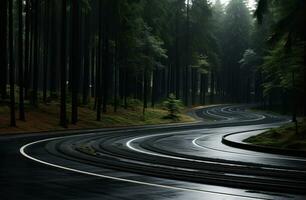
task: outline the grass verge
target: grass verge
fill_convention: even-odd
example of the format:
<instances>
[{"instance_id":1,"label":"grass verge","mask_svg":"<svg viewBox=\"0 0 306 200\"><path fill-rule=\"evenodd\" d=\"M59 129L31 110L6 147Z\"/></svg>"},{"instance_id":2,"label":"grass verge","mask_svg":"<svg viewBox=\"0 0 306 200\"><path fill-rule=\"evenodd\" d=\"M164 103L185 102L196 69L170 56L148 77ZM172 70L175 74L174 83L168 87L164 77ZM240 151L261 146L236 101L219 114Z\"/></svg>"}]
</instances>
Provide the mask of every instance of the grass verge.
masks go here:
<instances>
[{"instance_id":1,"label":"grass verge","mask_svg":"<svg viewBox=\"0 0 306 200\"><path fill-rule=\"evenodd\" d=\"M190 122L196 121L193 118L181 113L180 116L177 120L168 119L165 117L168 113L167 111L160 108L148 108L146 111L145 116L143 116L141 106L127 109L119 108L117 112L112 112L113 108L109 105L107 113L102 113L102 117L101 121L96 121L96 112L91 108L87 106L79 107L79 122L75 125L69 125L68 129L106 128L107 127L118 127L142 125L165 124L169 123ZM6 106L0 106L0 134L15 133L20 133L35 132L46 131L67 130L59 126L59 104L55 102L45 104L40 104L38 108L26 106L26 123L17 119L17 127L9 127L9 108ZM67 114L70 118L70 107L68 105ZM17 111L15 116L18 116Z\"/></svg>"},{"instance_id":2,"label":"grass verge","mask_svg":"<svg viewBox=\"0 0 306 200\"><path fill-rule=\"evenodd\" d=\"M245 142L257 145L275 148L286 149L299 150L306 151L306 119L302 119L298 124L298 131L296 134L296 128L294 123L291 123L287 125L285 125L279 128L272 129L268 131L258 135L250 137L243 141Z\"/></svg>"}]
</instances>

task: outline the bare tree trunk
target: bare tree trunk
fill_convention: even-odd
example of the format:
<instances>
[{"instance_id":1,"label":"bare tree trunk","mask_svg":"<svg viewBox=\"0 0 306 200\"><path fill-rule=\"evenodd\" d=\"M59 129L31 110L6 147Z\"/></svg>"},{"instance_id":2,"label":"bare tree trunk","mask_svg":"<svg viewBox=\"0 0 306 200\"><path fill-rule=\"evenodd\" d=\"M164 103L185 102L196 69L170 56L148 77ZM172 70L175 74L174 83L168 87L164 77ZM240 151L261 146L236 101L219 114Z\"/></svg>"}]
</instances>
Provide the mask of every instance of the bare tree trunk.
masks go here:
<instances>
[{"instance_id":1,"label":"bare tree trunk","mask_svg":"<svg viewBox=\"0 0 306 200\"><path fill-rule=\"evenodd\" d=\"M72 50L71 56L72 54L71 60L72 58L72 64L71 68L72 72L72 78L71 82L72 90L72 105L71 120L72 124L76 124L78 121L78 96L79 88L78 90L79 83L80 55L79 56L80 49L79 51L80 45L79 47L80 40L79 42L80 37L79 28L80 25L79 20L79 14L80 10L79 1L72 1L71 9L72 15L72 27L71 31L72 47L71 52Z\"/></svg>"},{"instance_id":2,"label":"bare tree trunk","mask_svg":"<svg viewBox=\"0 0 306 200\"><path fill-rule=\"evenodd\" d=\"M67 0L62 0L62 26L61 39L62 37L61 46L61 98L60 117L60 125L65 128L67 127L67 115L66 106L66 90L67 92L66 86L67 72L66 47L66 36L67 16Z\"/></svg>"},{"instance_id":3,"label":"bare tree trunk","mask_svg":"<svg viewBox=\"0 0 306 200\"><path fill-rule=\"evenodd\" d=\"M38 64L38 52L39 54L38 47L38 0L35 0L34 3L34 55L33 74L33 89L32 104L37 107L38 107L38 74L39 76L38 69L39 71Z\"/></svg>"},{"instance_id":4,"label":"bare tree trunk","mask_svg":"<svg viewBox=\"0 0 306 200\"><path fill-rule=\"evenodd\" d=\"M29 57L31 54L29 49L30 49L30 12L30 1L28 0L26 0L25 10L26 14L25 21L25 42L24 67L24 86L25 92L24 90L25 95L25 99L28 99L28 90L30 86L29 83L29 76L28 78L29 70Z\"/></svg>"},{"instance_id":5,"label":"bare tree trunk","mask_svg":"<svg viewBox=\"0 0 306 200\"><path fill-rule=\"evenodd\" d=\"M211 91L210 96L210 103L212 104L214 103L215 93L215 73L212 69L211 73L211 77L210 84L211 82L210 87Z\"/></svg>"},{"instance_id":6,"label":"bare tree trunk","mask_svg":"<svg viewBox=\"0 0 306 200\"><path fill-rule=\"evenodd\" d=\"M116 35L115 44L115 51L114 68L114 112L117 112L118 104L118 81L119 83L118 76L119 71L118 64L119 64L118 59L118 35Z\"/></svg>"},{"instance_id":7,"label":"bare tree trunk","mask_svg":"<svg viewBox=\"0 0 306 200\"><path fill-rule=\"evenodd\" d=\"M24 76L23 67L23 25L23 0L18 0L18 6L19 30L18 36L19 54L19 66L18 70L19 80L19 119L23 121L25 121L24 101L24 83L23 74Z\"/></svg>"},{"instance_id":8,"label":"bare tree trunk","mask_svg":"<svg viewBox=\"0 0 306 200\"><path fill-rule=\"evenodd\" d=\"M143 85L143 116L145 113L145 111L147 107L148 99L147 101L148 97L148 71L146 66L143 73L143 80L144 78L143 82L144 80Z\"/></svg>"},{"instance_id":9,"label":"bare tree trunk","mask_svg":"<svg viewBox=\"0 0 306 200\"><path fill-rule=\"evenodd\" d=\"M16 125L15 106L15 65L13 51L14 48L13 43L13 0L9 0L9 54L10 66L9 70L10 82L10 125L11 127L15 127Z\"/></svg>"},{"instance_id":10,"label":"bare tree trunk","mask_svg":"<svg viewBox=\"0 0 306 200\"><path fill-rule=\"evenodd\" d=\"M128 90L127 92L128 88L128 70L126 67L124 70L124 107L126 110L128 106L127 104L127 100Z\"/></svg>"},{"instance_id":11,"label":"bare tree trunk","mask_svg":"<svg viewBox=\"0 0 306 200\"><path fill-rule=\"evenodd\" d=\"M201 74L201 104L204 105L206 104L206 87L207 89L206 82L206 76L205 74Z\"/></svg>"},{"instance_id":12,"label":"bare tree trunk","mask_svg":"<svg viewBox=\"0 0 306 200\"><path fill-rule=\"evenodd\" d=\"M91 85L91 97L95 97L96 96L95 93L95 87L96 89L95 80L95 59L96 55L95 57L96 50L95 52L95 48L94 46L91 50L91 83L90 81Z\"/></svg>"},{"instance_id":13,"label":"bare tree trunk","mask_svg":"<svg viewBox=\"0 0 306 200\"><path fill-rule=\"evenodd\" d=\"M51 28L50 31L51 34L50 41L53 41L50 44L50 57L49 76L49 94L51 98L52 99L57 98L57 83L56 85L57 77L57 61L56 63L57 57L57 32L56 28L57 30L56 22L57 24L56 13L56 1L50 1L51 14L50 25ZM76 33L74 34L78 34L80 33ZM76 42L78 41L73 41Z\"/></svg>"},{"instance_id":14,"label":"bare tree trunk","mask_svg":"<svg viewBox=\"0 0 306 200\"><path fill-rule=\"evenodd\" d=\"M43 61L44 59L43 68L43 102L46 103L47 101L47 90L48 86L47 82L48 78L48 68L49 46L49 5L50 5L48 1L45 1L45 18L46 22L44 25L44 52L44 56Z\"/></svg>"},{"instance_id":15,"label":"bare tree trunk","mask_svg":"<svg viewBox=\"0 0 306 200\"><path fill-rule=\"evenodd\" d=\"M103 99L103 113L106 113L107 111L108 96L109 82L109 36L108 29L109 29L107 20L107 16L106 15L105 29L104 27L105 32L104 37L104 45L103 62Z\"/></svg>"},{"instance_id":16,"label":"bare tree trunk","mask_svg":"<svg viewBox=\"0 0 306 200\"><path fill-rule=\"evenodd\" d=\"M99 34L97 56L96 76L96 89L97 115L97 121L100 121L101 119L101 111L102 101L102 97L101 76L101 61L102 43L102 25L103 21L102 16L103 4L101 0L99 3L99 10L100 8L99 17Z\"/></svg>"},{"instance_id":17,"label":"bare tree trunk","mask_svg":"<svg viewBox=\"0 0 306 200\"><path fill-rule=\"evenodd\" d=\"M186 30L186 45L185 58L186 56L185 65L185 71L184 90L185 94L184 95L184 101L186 106L190 105L189 104L189 100L188 102L189 96L189 63L190 43L189 45L190 29L190 0L187 0L187 8L186 15L187 13Z\"/></svg>"},{"instance_id":18,"label":"bare tree trunk","mask_svg":"<svg viewBox=\"0 0 306 200\"><path fill-rule=\"evenodd\" d=\"M7 97L7 82L8 62L7 58L8 54L6 50L7 48L7 41L8 37L7 24L8 15L7 10L7 0L3 0L1 4L1 13L0 11L1 19L1 33L0 37L1 43L0 41L1 49L5 49L4 50L1 54L0 69L0 94L3 100L4 99Z\"/></svg>"},{"instance_id":19,"label":"bare tree trunk","mask_svg":"<svg viewBox=\"0 0 306 200\"><path fill-rule=\"evenodd\" d=\"M173 86L172 87L176 86L175 92L176 94L176 98L179 99L180 97L180 88L181 90L180 83L180 59L179 41L179 34L180 36L179 27L179 14L180 10L179 5L176 11L175 28L176 29L175 44L175 63L176 77L173 76L173 82L172 81ZM172 93L175 90L171 90ZM172 71L174 71L173 68ZM175 78L176 81L174 81ZM169 93L168 94L169 96Z\"/></svg>"},{"instance_id":20,"label":"bare tree trunk","mask_svg":"<svg viewBox=\"0 0 306 200\"><path fill-rule=\"evenodd\" d=\"M83 76L84 74L83 85L83 95L82 100L83 100L82 104L85 105L89 104L88 103L89 93L89 83L90 77L89 79L90 73L89 74L90 68L90 61L89 63L90 57L90 17L88 13L85 17L85 37L84 58L84 69Z\"/></svg>"},{"instance_id":21,"label":"bare tree trunk","mask_svg":"<svg viewBox=\"0 0 306 200\"><path fill-rule=\"evenodd\" d=\"M306 42L304 42L304 70L303 68L304 74L304 78L303 76L304 82L304 89L303 96L304 102L303 100L304 104L304 107L303 116L306 116Z\"/></svg>"}]
</instances>

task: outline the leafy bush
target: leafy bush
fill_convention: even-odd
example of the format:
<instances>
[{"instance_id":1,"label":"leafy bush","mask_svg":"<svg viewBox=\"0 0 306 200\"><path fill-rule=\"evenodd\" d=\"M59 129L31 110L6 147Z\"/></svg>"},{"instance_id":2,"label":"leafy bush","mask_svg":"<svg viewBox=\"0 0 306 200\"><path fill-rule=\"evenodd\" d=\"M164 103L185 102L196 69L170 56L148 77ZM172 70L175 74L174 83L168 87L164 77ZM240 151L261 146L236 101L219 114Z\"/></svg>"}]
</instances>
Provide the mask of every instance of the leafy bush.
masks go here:
<instances>
[{"instance_id":1,"label":"leafy bush","mask_svg":"<svg viewBox=\"0 0 306 200\"><path fill-rule=\"evenodd\" d=\"M167 117L171 119L178 119L179 117L179 115L178 115L183 107L182 101L176 98L174 94L170 94L168 98L163 103L168 112L168 113Z\"/></svg>"}]
</instances>

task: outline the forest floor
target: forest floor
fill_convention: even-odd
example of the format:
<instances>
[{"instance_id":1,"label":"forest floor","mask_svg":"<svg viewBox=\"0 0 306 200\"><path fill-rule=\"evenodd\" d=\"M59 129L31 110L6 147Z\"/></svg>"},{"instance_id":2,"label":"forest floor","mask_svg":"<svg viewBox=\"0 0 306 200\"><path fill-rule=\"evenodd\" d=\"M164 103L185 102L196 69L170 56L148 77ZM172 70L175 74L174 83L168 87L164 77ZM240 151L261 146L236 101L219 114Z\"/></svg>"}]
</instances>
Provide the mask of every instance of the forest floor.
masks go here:
<instances>
[{"instance_id":1,"label":"forest floor","mask_svg":"<svg viewBox=\"0 0 306 200\"><path fill-rule=\"evenodd\" d=\"M91 106L83 106L79 107L79 121L76 126L69 124L68 130L78 129L102 128L111 127L117 127L132 126L143 125L166 124L170 123L193 122L196 120L185 114L181 114L177 120L167 119L166 117L168 112L160 107L146 109L145 116L143 116L142 110L142 106L136 106L132 108L124 109L120 106L115 114L113 110L112 106L108 106L108 113L102 113L102 117L101 121L96 121L96 113ZM9 127L9 122L10 118L9 111L9 107L1 105L0 108L0 134L21 133L25 133L49 131L67 130L59 126L59 103L53 102L52 103L42 104L35 108L26 105L26 122L17 120L17 127ZM67 112L68 111L67 115L70 119L70 107L68 104ZM18 118L18 113L16 110L16 117Z\"/></svg>"},{"instance_id":2,"label":"forest floor","mask_svg":"<svg viewBox=\"0 0 306 200\"><path fill-rule=\"evenodd\" d=\"M275 148L288 149L301 150L306 151L306 119L304 119L298 122L297 134L296 132L296 128L295 123L291 123L283 126L279 128L272 129L259 135L253 136L243 141L245 142L263 146L271 147Z\"/></svg>"}]
</instances>

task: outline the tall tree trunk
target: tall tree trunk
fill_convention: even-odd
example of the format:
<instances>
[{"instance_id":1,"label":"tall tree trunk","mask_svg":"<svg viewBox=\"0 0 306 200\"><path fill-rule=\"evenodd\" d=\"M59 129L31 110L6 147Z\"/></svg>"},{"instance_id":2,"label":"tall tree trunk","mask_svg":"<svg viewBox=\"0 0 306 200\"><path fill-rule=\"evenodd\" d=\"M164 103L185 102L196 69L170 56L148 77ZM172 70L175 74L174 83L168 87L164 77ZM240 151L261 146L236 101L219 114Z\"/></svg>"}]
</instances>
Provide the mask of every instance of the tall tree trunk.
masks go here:
<instances>
[{"instance_id":1,"label":"tall tree trunk","mask_svg":"<svg viewBox=\"0 0 306 200\"><path fill-rule=\"evenodd\" d=\"M47 86L48 78L48 61L47 57L46 52L45 53L43 68L43 102L46 103L47 103L47 90L48 84ZM44 51L47 51L46 48Z\"/></svg>"},{"instance_id":2,"label":"tall tree trunk","mask_svg":"<svg viewBox=\"0 0 306 200\"><path fill-rule=\"evenodd\" d=\"M119 65L118 58L119 60L118 51L119 48L118 47L119 42L118 41L118 33L116 34L115 45L114 68L114 112L117 112L118 104L118 85L119 81L118 78L119 70L118 63Z\"/></svg>"},{"instance_id":3,"label":"tall tree trunk","mask_svg":"<svg viewBox=\"0 0 306 200\"><path fill-rule=\"evenodd\" d=\"M19 66L18 70L19 80L19 119L23 121L25 121L24 101L24 83L23 74L24 76L23 67L23 63L24 65L23 58L23 0L18 0L18 8L19 26L18 40L19 44Z\"/></svg>"},{"instance_id":4,"label":"tall tree trunk","mask_svg":"<svg viewBox=\"0 0 306 200\"><path fill-rule=\"evenodd\" d=\"M189 100L188 102L189 96L189 66L190 48L189 49L190 45L189 43L190 37L189 39L190 35L190 0L187 0L187 5L186 13L187 17L186 26L186 45L185 58L186 56L185 65L185 78L184 83L185 93L184 97L185 105L188 106L189 104Z\"/></svg>"},{"instance_id":5,"label":"tall tree trunk","mask_svg":"<svg viewBox=\"0 0 306 200\"><path fill-rule=\"evenodd\" d=\"M11 127L15 127L16 125L15 106L15 67L14 58L13 51L14 53L13 38L13 0L9 0L9 54L10 66L9 70L10 80L10 125Z\"/></svg>"},{"instance_id":6,"label":"tall tree trunk","mask_svg":"<svg viewBox=\"0 0 306 200\"><path fill-rule=\"evenodd\" d=\"M179 5L176 9L175 29L175 34L176 32L175 39L175 66L176 74L175 83L174 81L172 82L173 86L172 87L176 86L175 92L176 94L176 98L179 99L180 97L180 69L180 59L179 40L180 31L179 30L179 14L180 10ZM175 90L171 90L172 93ZM174 75L173 78L172 80L174 80ZM174 71L173 68L172 71ZM169 93L168 94L169 96Z\"/></svg>"},{"instance_id":7,"label":"tall tree trunk","mask_svg":"<svg viewBox=\"0 0 306 200\"><path fill-rule=\"evenodd\" d=\"M206 75L205 74L201 74L201 104L204 105L206 104L206 94L207 88L206 81L207 83L206 79Z\"/></svg>"},{"instance_id":8,"label":"tall tree trunk","mask_svg":"<svg viewBox=\"0 0 306 200\"><path fill-rule=\"evenodd\" d=\"M3 0L1 4L1 9L0 13L1 17L1 33L0 37L1 42L0 43L1 47L0 48L4 50L1 54L0 69L0 94L3 100L4 99L7 97L7 78L8 66L8 62L7 58L8 54L6 50L7 48L7 41L8 37L7 24L8 15L7 10L7 0Z\"/></svg>"},{"instance_id":9,"label":"tall tree trunk","mask_svg":"<svg viewBox=\"0 0 306 200\"><path fill-rule=\"evenodd\" d=\"M33 89L32 104L37 107L38 107L38 77L39 73L38 62L38 56L39 52L38 47L38 0L35 0L33 1L34 5L33 11L34 13L34 54L33 73Z\"/></svg>"},{"instance_id":10,"label":"tall tree trunk","mask_svg":"<svg viewBox=\"0 0 306 200\"><path fill-rule=\"evenodd\" d=\"M29 76L28 78L29 70L29 57L31 54L29 48L30 50L30 21L31 17L30 10L30 0L26 0L25 9L26 14L25 19L25 42L24 67L24 86L25 92L24 90L25 95L25 99L28 99L28 90L30 86L29 83Z\"/></svg>"},{"instance_id":11,"label":"tall tree trunk","mask_svg":"<svg viewBox=\"0 0 306 200\"><path fill-rule=\"evenodd\" d=\"M60 125L65 128L67 127L67 123L66 98L66 89L67 69L66 50L66 36L67 16L67 0L62 0L62 26L61 39L62 37L61 46L61 98L60 117Z\"/></svg>"},{"instance_id":12,"label":"tall tree trunk","mask_svg":"<svg viewBox=\"0 0 306 200\"><path fill-rule=\"evenodd\" d=\"M198 93L198 69L196 68L194 69L193 70L193 82L192 80L193 85L192 89L193 93L193 105L194 105L199 102L197 101Z\"/></svg>"},{"instance_id":13,"label":"tall tree trunk","mask_svg":"<svg viewBox=\"0 0 306 200\"><path fill-rule=\"evenodd\" d=\"M125 66L124 73L124 108L127 109L128 105L127 101L128 91L127 92L128 88L128 70Z\"/></svg>"},{"instance_id":14,"label":"tall tree trunk","mask_svg":"<svg viewBox=\"0 0 306 200\"><path fill-rule=\"evenodd\" d=\"M49 12L49 1L45 1L45 19L47 23L44 24L44 48L43 69L43 102L46 103L47 101L47 91L48 83L47 85L48 79L48 70L49 58L48 60L49 54L49 17L50 17Z\"/></svg>"},{"instance_id":15,"label":"tall tree trunk","mask_svg":"<svg viewBox=\"0 0 306 200\"><path fill-rule=\"evenodd\" d=\"M95 99L94 108L93 108L94 110L97 109L99 99L100 79L100 45L99 47L100 42L100 38L99 36L98 43L98 44L95 50L95 69L93 71L95 72L93 76L94 84L94 94Z\"/></svg>"},{"instance_id":16,"label":"tall tree trunk","mask_svg":"<svg viewBox=\"0 0 306 200\"><path fill-rule=\"evenodd\" d=\"M109 27L107 17L108 19L108 15L106 15L105 20L105 25L104 29L105 29L104 40L104 44L103 63L103 112L106 113L107 111L108 96L109 82L109 75L110 77L109 66Z\"/></svg>"},{"instance_id":17,"label":"tall tree trunk","mask_svg":"<svg viewBox=\"0 0 306 200\"><path fill-rule=\"evenodd\" d=\"M192 96L191 94L192 98L192 101L191 99L192 105L195 105L196 93L196 88L195 90L196 85L195 87L196 82L195 78L196 74L195 70L197 69L192 68L191 71L192 82L191 80L192 87L191 85L192 91Z\"/></svg>"},{"instance_id":18,"label":"tall tree trunk","mask_svg":"<svg viewBox=\"0 0 306 200\"><path fill-rule=\"evenodd\" d=\"M153 83L152 87L152 91L151 94L152 92L151 99L151 107L154 108L156 99L157 99L157 69L153 69L153 75L152 79L153 77L152 83Z\"/></svg>"},{"instance_id":19,"label":"tall tree trunk","mask_svg":"<svg viewBox=\"0 0 306 200\"><path fill-rule=\"evenodd\" d=\"M29 89L31 88L32 90L30 94L30 91L28 92L31 99L31 103L33 104L33 73L32 75L33 68L34 50L34 42L35 23L33 7L33 3L34 2L30 1L31 6L30 13L30 23L29 21L30 27L30 38L29 45L30 43L29 52L29 62L28 69L26 73L27 73L28 85Z\"/></svg>"},{"instance_id":20,"label":"tall tree trunk","mask_svg":"<svg viewBox=\"0 0 306 200\"><path fill-rule=\"evenodd\" d=\"M303 115L305 118L306 114L306 43L304 38L304 67L303 69L304 75L303 79L304 83L304 88L303 97L304 101L303 99L304 104L304 108Z\"/></svg>"},{"instance_id":21,"label":"tall tree trunk","mask_svg":"<svg viewBox=\"0 0 306 200\"><path fill-rule=\"evenodd\" d=\"M143 73L143 115L145 115L145 111L148 106L147 107L148 101L148 70L146 65Z\"/></svg>"},{"instance_id":22,"label":"tall tree trunk","mask_svg":"<svg viewBox=\"0 0 306 200\"><path fill-rule=\"evenodd\" d=\"M204 87L203 80L203 74L201 74L200 77L200 101L199 99L200 104L204 105L203 104L203 100L204 92L203 85Z\"/></svg>"},{"instance_id":23,"label":"tall tree trunk","mask_svg":"<svg viewBox=\"0 0 306 200\"><path fill-rule=\"evenodd\" d=\"M57 61L57 33L56 18L57 14L56 9L56 1L50 1L51 13L51 17L50 21L51 29L50 41L52 41L50 44L50 56L49 79L49 88L50 92L49 94L51 98L52 99L57 98ZM73 33L78 35L79 34L79 30L78 29L78 33ZM75 43L79 41L74 41Z\"/></svg>"},{"instance_id":24,"label":"tall tree trunk","mask_svg":"<svg viewBox=\"0 0 306 200\"><path fill-rule=\"evenodd\" d=\"M172 91L171 88L172 83L171 85L171 73L172 75L171 70L171 64L169 64L167 71L167 94L166 94L167 96L167 98Z\"/></svg>"},{"instance_id":25,"label":"tall tree trunk","mask_svg":"<svg viewBox=\"0 0 306 200\"><path fill-rule=\"evenodd\" d=\"M212 69L211 74L211 78L210 82L211 80L210 84L211 82L210 86L212 87L210 87L211 91L210 96L210 103L212 104L214 103L215 89L215 73Z\"/></svg>"},{"instance_id":26,"label":"tall tree trunk","mask_svg":"<svg viewBox=\"0 0 306 200\"><path fill-rule=\"evenodd\" d=\"M93 47L91 51L91 81L90 79L91 83L91 97L95 97L96 96L95 93L95 87L96 89L95 80L95 65L96 67L95 62L96 64L95 57L96 57L95 54L96 54L95 47Z\"/></svg>"},{"instance_id":27,"label":"tall tree trunk","mask_svg":"<svg viewBox=\"0 0 306 200\"><path fill-rule=\"evenodd\" d=\"M80 3L79 1L71 1L72 6L71 4L72 20L71 18L72 24L71 32L72 46L71 52L72 58L71 56L72 61L71 64L72 64L71 68L72 78L71 82L72 90L72 105L71 120L72 124L76 124L78 120L78 94L79 90L78 89L79 84L80 57L79 53L80 51L80 36L79 29L80 25L79 21Z\"/></svg>"},{"instance_id":28,"label":"tall tree trunk","mask_svg":"<svg viewBox=\"0 0 306 200\"><path fill-rule=\"evenodd\" d=\"M99 16L99 32L98 45L97 56L96 75L96 86L97 112L97 121L100 121L101 119L101 111L102 101L102 97L101 76L101 63L102 43L102 25L103 21L102 17L103 3L101 0L99 3L99 11L100 9Z\"/></svg>"},{"instance_id":29,"label":"tall tree trunk","mask_svg":"<svg viewBox=\"0 0 306 200\"><path fill-rule=\"evenodd\" d=\"M84 69L83 76L84 74L83 85L83 95L82 99L83 101L83 105L87 105L88 103L89 94L89 90L90 70L90 61L89 63L90 57L90 17L88 13L85 17L85 31L84 36L85 34L84 55Z\"/></svg>"}]
</instances>

